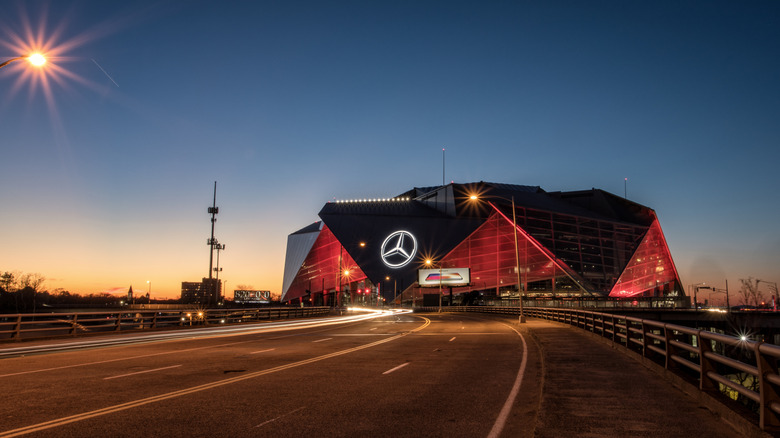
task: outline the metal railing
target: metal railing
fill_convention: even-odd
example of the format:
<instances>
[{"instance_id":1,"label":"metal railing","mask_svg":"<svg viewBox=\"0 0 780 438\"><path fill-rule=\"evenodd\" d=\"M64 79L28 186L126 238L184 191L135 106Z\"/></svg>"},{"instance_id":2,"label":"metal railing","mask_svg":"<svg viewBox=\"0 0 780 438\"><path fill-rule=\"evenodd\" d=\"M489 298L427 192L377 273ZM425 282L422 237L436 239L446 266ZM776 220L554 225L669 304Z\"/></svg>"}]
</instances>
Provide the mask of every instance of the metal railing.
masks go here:
<instances>
[{"instance_id":1,"label":"metal railing","mask_svg":"<svg viewBox=\"0 0 780 438\"><path fill-rule=\"evenodd\" d=\"M523 313L529 317L541 318L571 325L604 337L656 363L672 373L694 383L698 382L699 390L718 397L727 397L738 404L729 403L729 407L742 413L751 411L758 415L758 424L762 430L780 431L780 374L777 367L780 357L780 346L750 340L745 336L730 336L690 327L621 315L572 309L540 308L526 308ZM518 315L520 308L476 306L454 306L442 308L448 312L474 312ZM423 311L435 311L439 308L418 308Z\"/></svg>"},{"instance_id":2,"label":"metal railing","mask_svg":"<svg viewBox=\"0 0 780 438\"><path fill-rule=\"evenodd\" d=\"M76 336L88 333L104 333L137 330L198 326L210 326L222 324L232 324L294 318L302 318L326 315L331 311L330 307L271 307L267 308L237 309L145 310L111 310L94 312L15 314L0 315L0 341L42 338L65 336Z\"/></svg>"}]
</instances>

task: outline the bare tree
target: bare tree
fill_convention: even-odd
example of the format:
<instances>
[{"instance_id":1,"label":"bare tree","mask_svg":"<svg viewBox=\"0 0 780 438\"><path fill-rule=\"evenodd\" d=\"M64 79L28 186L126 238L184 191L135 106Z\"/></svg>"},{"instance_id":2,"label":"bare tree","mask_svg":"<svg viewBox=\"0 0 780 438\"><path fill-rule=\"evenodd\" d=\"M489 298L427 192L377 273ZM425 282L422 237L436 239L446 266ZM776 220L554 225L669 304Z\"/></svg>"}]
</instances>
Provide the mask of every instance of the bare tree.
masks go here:
<instances>
[{"instance_id":1,"label":"bare tree","mask_svg":"<svg viewBox=\"0 0 780 438\"><path fill-rule=\"evenodd\" d=\"M16 282L16 276L13 272L4 271L0 276L0 285L2 285L3 290L7 292L11 292L11 290L14 286Z\"/></svg>"},{"instance_id":2,"label":"bare tree","mask_svg":"<svg viewBox=\"0 0 780 438\"><path fill-rule=\"evenodd\" d=\"M45 281L45 277L41 274L37 273L29 273L21 276L19 280L20 285L22 290L26 290L31 292L32 297L32 308L34 314L36 310L36 294L39 292Z\"/></svg>"},{"instance_id":3,"label":"bare tree","mask_svg":"<svg viewBox=\"0 0 780 438\"><path fill-rule=\"evenodd\" d=\"M741 287L738 293L742 298L743 303L746 305L760 306L764 300L763 293L759 291L759 280L752 277L747 278L749 279L740 279Z\"/></svg>"},{"instance_id":4,"label":"bare tree","mask_svg":"<svg viewBox=\"0 0 780 438\"><path fill-rule=\"evenodd\" d=\"M22 288L29 288L36 292L39 292L41 287L45 281L45 277L41 274L37 273L29 273L21 276L19 280L20 286Z\"/></svg>"}]
</instances>

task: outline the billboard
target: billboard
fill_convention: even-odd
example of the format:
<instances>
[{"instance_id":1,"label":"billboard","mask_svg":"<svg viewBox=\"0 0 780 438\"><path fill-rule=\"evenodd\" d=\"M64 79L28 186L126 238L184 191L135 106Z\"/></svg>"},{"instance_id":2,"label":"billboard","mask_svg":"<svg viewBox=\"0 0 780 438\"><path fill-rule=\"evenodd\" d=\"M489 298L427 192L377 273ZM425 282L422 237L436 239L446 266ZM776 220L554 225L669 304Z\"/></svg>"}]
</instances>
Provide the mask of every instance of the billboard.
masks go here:
<instances>
[{"instance_id":1,"label":"billboard","mask_svg":"<svg viewBox=\"0 0 780 438\"><path fill-rule=\"evenodd\" d=\"M234 290L234 302L237 303L262 304L270 303L270 291L254 290Z\"/></svg>"},{"instance_id":2,"label":"billboard","mask_svg":"<svg viewBox=\"0 0 780 438\"><path fill-rule=\"evenodd\" d=\"M470 282L470 268L444 268L442 269L422 269L418 270L418 283L420 287L458 286L467 286Z\"/></svg>"}]
</instances>

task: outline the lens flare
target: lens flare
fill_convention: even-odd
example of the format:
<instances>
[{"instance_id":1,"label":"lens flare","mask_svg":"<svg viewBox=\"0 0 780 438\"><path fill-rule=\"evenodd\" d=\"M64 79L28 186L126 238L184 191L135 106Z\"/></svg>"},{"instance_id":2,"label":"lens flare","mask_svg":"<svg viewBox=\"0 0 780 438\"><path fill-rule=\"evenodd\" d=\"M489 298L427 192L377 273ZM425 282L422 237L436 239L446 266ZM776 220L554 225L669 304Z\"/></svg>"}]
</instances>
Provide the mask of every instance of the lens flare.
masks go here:
<instances>
[{"instance_id":1,"label":"lens flare","mask_svg":"<svg viewBox=\"0 0 780 438\"><path fill-rule=\"evenodd\" d=\"M42 54L38 53L34 53L28 57L28 59L33 65L37 66L41 66L45 64L46 63L46 59Z\"/></svg>"}]
</instances>

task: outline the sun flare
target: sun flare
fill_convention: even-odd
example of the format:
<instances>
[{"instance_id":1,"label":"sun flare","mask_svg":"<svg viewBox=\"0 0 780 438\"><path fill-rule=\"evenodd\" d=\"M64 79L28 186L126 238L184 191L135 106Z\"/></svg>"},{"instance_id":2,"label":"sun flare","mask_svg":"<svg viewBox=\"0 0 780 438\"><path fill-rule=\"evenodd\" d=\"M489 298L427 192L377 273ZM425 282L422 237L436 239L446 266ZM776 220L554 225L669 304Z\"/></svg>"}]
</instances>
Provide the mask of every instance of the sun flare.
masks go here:
<instances>
[{"instance_id":1,"label":"sun flare","mask_svg":"<svg viewBox=\"0 0 780 438\"><path fill-rule=\"evenodd\" d=\"M46 59L42 54L38 53L34 53L28 57L28 59L33 65L37 66L41 66L45 64L46 63Z\"/></svg>"}]
</instances>

